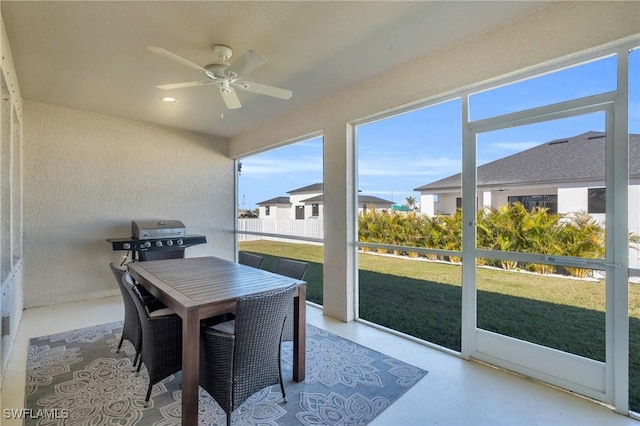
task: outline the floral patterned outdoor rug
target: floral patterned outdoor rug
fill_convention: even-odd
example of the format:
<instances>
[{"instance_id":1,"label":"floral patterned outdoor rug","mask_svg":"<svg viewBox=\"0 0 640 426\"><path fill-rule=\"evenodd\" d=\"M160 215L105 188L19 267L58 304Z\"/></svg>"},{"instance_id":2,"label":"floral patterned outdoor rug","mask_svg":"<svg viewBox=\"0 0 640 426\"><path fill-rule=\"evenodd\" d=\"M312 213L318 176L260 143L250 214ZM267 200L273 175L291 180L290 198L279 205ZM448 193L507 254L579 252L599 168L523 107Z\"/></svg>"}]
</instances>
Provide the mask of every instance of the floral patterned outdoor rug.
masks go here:
<instances>
[{"instance_id":1,"label":"floral patterned outdoor rug","mask_svg":"<svg viewBox=\"0 0 640 426\"><path fill-rule=\"evenodd\" d=\"M126 340L120 353L115 352L121 335L122 323L117 322L31 339L26 378L26 425L149 425L160 426L180 424L181 406L180 372L154 385L149 406L144 409L144 399L148 382L145 368L137 378L132 371L133 348ZM315 327L307 325L306 380L298 384L292 380L292 342L283 343L283 373L288 402L283 403L278 385L267 388L255 394L232 414L233 425L366 425L427 374L425 370L420 369ZM206 392L200 389L199 404L199 425L224 425L226 420L224 412Z\"/></svg>"}]
</instances>

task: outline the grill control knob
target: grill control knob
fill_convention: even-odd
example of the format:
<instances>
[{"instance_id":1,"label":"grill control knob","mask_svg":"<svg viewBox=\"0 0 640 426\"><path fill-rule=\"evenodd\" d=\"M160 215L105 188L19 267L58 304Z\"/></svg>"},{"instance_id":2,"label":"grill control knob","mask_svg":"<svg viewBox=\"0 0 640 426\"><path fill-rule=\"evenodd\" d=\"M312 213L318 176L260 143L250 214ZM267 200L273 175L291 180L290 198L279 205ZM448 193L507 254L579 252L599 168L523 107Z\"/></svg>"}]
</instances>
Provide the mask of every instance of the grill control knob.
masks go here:
<instances>
[{"instance_id":1,"label":"grill control knob","mask_svg":"<svg viewBox=\"0 0 640 426\"><path fill-rule=\"evenodd\" d=\"M128 250L132 247L131 246L130 243L123 243L123 249Z\"/></svg>"},{"instance_id":2,"label":"grill control knob","mask_svg":"<svg viewBox=\"0 0 640 426\"><path fill-rule=\"evenodd\" d=\"M171 246L173 245L173 241L171 240L167 240L166 243L167 246Z\"/></svg>"},{"instance_id":3,"label":"grill control knob","mask_svg":"<svg viewBox=\"0 0 640 426\"><path fill-rule=\"evenodd\" d=\"M155 245L158 247L161 247L163 244L161 240L157 240L159 241L156 241Z\"/></svg>"},{"instance_id":4,"label":"grill control knob","mask_svg":"<svg viewBox=\"0 0 640 426\"><path fill-rule=\"evenodd\" d=\"M177 242L178 245L183 245L183 243L184 243L182 239L178 239Z\"/></svg>"},{"instance_id":5,"label":"grill control knob","mask_svg":"<svg viewBox=\"0 0 640 426\"><path fill-rule=\"evenodd\" d=\"M145 248L149 248L151 245L152 244L148 241L145 241L143 245Z\"/></svg>"}]
</instances>

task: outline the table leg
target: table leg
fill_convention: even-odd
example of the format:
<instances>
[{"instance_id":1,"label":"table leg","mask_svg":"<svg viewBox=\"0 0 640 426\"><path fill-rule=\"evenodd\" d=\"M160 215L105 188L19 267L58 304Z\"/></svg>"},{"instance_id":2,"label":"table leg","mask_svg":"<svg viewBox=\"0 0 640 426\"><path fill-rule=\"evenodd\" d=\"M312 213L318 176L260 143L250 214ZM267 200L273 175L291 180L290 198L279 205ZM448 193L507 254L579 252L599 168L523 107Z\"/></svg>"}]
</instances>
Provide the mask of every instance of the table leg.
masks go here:
<instances>
[{"instance_id":1,"label":"table leg","mask_svg":"<svg viewBox=\"0 0 640 426\"><path fill-rule=\"evenodd\" d=\"M294 325L293 348L293 378L297 383L305 380L306 359L305 355L306 351L306 285L300 285L298 288L298 296L294 298Z\"/></svg>"},{"instance_id":2,"label":"table leg","mask_svg":"<svg viewBox=\"0 0 640 426\"><path fill-rule=\"evenodd\" d=\"M196 426L198 422L198 397L199 375L200 325L198 312L189 310L183 319L182 346L182 426Z\"/></svg>"}]
</instances>

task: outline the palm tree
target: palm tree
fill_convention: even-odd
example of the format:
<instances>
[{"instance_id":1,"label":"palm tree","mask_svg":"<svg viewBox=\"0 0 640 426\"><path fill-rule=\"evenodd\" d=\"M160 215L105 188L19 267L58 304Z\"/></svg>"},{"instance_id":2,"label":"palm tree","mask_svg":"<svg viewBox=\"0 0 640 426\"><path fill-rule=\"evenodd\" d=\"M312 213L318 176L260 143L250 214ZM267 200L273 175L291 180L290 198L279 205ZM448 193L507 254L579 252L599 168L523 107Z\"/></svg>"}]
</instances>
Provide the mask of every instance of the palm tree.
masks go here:
<instances>
[{"instance_id":1,"label":"palm tree","mask_svg":"<svg viewBox=\"0 0 640 426\"><path fill-rule=\"evenodd\" d=\"M584 258L596 258L600 259L604 258L605 252L605 228L594 220L587 212L583 211L570 215L566 215L559 234L561 241L564 255L568 256ZM589 269L570 267L564 267L572 276L584 278L589 274Z\"/></svg>"},{"instance_id":2,"label":"palm tree","mask_svg":"<svg viewBox=\"0 0 640 426\"><path fill-rule=\"evenodd\" d=\"M413 209L416 203L416 199L414 197L410 196L406 198L406 204L409 208Z\"/></svg>"},{"instance_id":3,"label":"palm tree","mask_svg":"<svg viewBox=\"0 0 640 426\"><path fill-rule=\"evenodd\" d=\"M556 255L561 254L562 250L559 236L558 236L560 228L558 224L562 216L558 214L550 214L548 208L544 208L534 207L525 222L525 228L527 243L525 250L527 252L539 254ZM556 268L552 265L540 264L526 264L526 268L538 273L554 273Z\"/></svg>"}]
</instances>

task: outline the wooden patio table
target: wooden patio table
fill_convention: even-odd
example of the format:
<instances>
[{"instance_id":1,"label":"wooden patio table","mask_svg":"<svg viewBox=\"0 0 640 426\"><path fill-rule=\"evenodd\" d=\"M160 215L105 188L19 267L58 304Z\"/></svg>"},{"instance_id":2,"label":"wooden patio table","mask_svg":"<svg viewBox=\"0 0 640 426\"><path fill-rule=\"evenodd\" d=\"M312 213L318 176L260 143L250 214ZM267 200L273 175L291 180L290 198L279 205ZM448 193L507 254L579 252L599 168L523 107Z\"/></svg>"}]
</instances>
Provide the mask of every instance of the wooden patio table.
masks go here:
<instances>
[{"instance_id":1,"label":"wooden patio table","mask_svg":"<svg viewBox=\"0 0 640 426\"><path fill-rule=\"evenodd\" d=\"M130 263L128 267L131 275L136 281L164 303L182 318L182 426L198 425L199 352L200 348L200 320L225 313L234 312L238 298L295 285L294 301L293 379L299 382L305 379L306 306L306 282L214 257L201 257L197 258L173 259Z\"/></svg>"}]
</instances>

